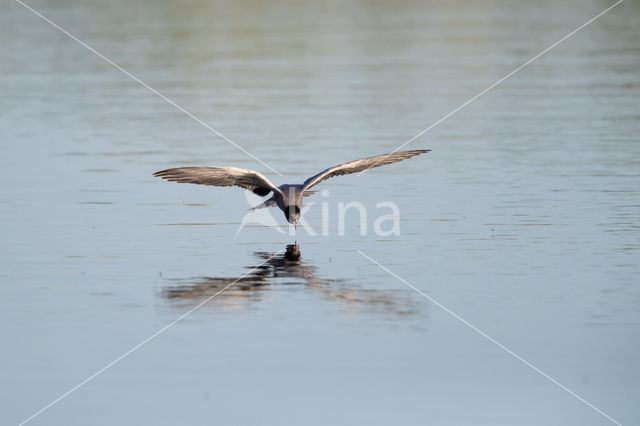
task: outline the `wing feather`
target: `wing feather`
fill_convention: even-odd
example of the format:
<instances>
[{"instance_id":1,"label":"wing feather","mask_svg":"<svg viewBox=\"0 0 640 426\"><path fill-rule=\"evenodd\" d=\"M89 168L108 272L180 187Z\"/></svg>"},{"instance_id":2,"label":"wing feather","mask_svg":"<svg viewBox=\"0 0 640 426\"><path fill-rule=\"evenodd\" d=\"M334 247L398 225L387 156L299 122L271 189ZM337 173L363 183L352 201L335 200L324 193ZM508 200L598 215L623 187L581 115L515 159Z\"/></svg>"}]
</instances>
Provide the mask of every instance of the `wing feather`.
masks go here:
<instances>
[{"instance_id":1,"label":"wing feather","mask_svg":"<svg viewBox=\"0 0 640 426\"><path fill-rule=\"evenodd\" d=\"M225 187L232 186L238 186L251 191L260 196L266 196L272 191L279 191L277 187L272 183L262 174L253 170L235 167L199 166L187 166L167 169L155 172L153 176L160 177L167 180L176 182Z\"/></svg>"},{"instance_id":2,"label":"wing feather","mask_svg":"<svg viewBox=\"0 0 640 426\"><path fill-rule=\"evenodd\" d=\"M356 160L341 164L337 166L329 168L307 179L303 184L303 192L323 181L332 177L364 171L370 168L378 167L407 159L420 154L429 152L431 150L410 150L408 151L400 151Z\"/></svg>"}]
</instances>

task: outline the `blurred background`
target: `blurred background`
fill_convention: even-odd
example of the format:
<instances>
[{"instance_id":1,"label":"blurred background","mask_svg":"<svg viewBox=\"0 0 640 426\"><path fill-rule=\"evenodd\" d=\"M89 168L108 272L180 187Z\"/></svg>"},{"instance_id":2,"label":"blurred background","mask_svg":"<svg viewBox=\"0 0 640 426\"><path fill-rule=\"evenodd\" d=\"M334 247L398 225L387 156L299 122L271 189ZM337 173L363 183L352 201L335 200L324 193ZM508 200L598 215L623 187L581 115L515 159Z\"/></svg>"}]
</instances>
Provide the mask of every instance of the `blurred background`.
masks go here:
<instances>
[{"instance_id":1,"label":"blurred background","mask_svg":"<svg viewBox=\"0 0 640 426\"><path fill-rule=\"evenodd\" d=\"M1 423L17 424L244 273L240 282L33 420L28 424L298 424L599 425L612 423L355 252L360 249L623 424L640 423L640 261L640 2L627 0L406 147L432 149L432 153L405 162L322 183L331 195L310 197L306 220L320 234L323 202L329 202L330 226L327 236L291 235L279 210L274 216L286 234L264 225L237 229L249 206L242 191L167 183L151 176L154 171L179 165L231 165L259 170L278 184L300 182L324 168L357 158L388 153L614 3L607 1L262 1L32 0L29 5L284 175L278 176L16 2L5 0L0 15L0 230ZM381 200L400 206L400 236L378 237L371 231ZM337 235L337 203L359 201L367 207L367 236L361 236L356 212L347 216L345 237ZM264 261L296 240L300 247L300 262Z\"/></svg>"}]
</instances>

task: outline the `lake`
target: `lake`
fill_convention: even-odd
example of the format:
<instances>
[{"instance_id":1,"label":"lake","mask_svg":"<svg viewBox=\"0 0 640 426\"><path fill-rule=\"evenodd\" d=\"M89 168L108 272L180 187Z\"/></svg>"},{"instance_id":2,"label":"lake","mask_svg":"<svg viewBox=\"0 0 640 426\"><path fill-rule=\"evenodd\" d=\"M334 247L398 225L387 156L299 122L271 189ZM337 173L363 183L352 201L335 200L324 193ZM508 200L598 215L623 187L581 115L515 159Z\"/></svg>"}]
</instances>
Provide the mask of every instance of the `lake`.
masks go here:
<instances>
[{"instance_id":1,"label":"lake","mask_svg":"<svg viewBox=\"0 0 640 426\"><path fill-rule=\"evenodd\" d=\"M152 177L154 171L181 165L230 165L258 170L276 184L297 183L328 167L358 158L391 152L613 4L599 0L558 2L442 1L160 1L32 0L28 5L202 121L196 121L15 1L6 1L0 15L0 156L1 190L0 325L2 342L0 377L1 423L42 425L187 424L605 425L615 423L514 356L506 348L621 424L640 423L640 106L640 3L627 0L402 148L433 150L408 161L322 182L308 199L304 218L316 235L299 226L293 233L279 209L270 216L244 216L260 199L241 190L171 183ZM374 225L391 211L378 203L398 206L398 232L383 236ZM141 346L39 414L31 416L144 341ZM281 176L207 128L205 123L276 171ZM286 246L296 243L301 257L285 258ZM368 214L363 219L356 208L340 212L354 201Z\"/></svg>"}]
</instances>

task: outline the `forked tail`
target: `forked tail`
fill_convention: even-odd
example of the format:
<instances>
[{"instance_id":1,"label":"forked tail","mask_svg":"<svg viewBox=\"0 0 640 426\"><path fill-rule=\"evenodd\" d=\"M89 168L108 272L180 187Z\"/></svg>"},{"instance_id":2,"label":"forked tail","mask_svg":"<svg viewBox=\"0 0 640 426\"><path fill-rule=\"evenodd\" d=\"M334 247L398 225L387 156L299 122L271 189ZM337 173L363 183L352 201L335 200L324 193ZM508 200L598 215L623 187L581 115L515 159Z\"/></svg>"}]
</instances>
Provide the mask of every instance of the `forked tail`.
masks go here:
<instances>
[{"instance_id":1,"label":"forked tail","mask_svg":"<svg viewBox=\"0 0 640 426\"><path fill-rule=\"evenodd\" d=\"M263 208L271 207L276 206L276 203L274 197L271 197L271 198L264 202L260 204L249 209L247 210L251 211Z\"/></svg>"}]
</instances>

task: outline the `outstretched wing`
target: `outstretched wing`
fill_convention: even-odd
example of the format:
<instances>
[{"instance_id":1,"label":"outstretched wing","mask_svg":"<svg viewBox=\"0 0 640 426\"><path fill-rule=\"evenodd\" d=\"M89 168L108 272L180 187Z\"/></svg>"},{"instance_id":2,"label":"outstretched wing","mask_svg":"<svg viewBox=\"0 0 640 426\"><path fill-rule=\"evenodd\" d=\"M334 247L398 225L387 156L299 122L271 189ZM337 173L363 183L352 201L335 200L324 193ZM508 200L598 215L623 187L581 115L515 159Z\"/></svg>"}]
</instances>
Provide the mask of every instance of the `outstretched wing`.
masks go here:
<instances>
[{"instance_id":1,"label":"outstretched wing","mask_svg":"<svg viewBox=\"0 0 640 426\"><path fill-rule=\"evenodd\" d=\"M156 172L153 175L167 180L176 182L225 187L230 186L237 186L247 189L260 196L266 196L272 191L276 192L280 190L260 173L252 170L235 167L195 166L189 166L166 169Z\"/></svg>"},{"instance_id":2,"label":"outstretched wing","mask_svg":"<svg viewBox=\"0 0 640 426\"><path fill-rule=\"evenodd\" d=\"M356 160L333 167L327 169L306 180L303 184L303 192L323 181L332 177L337 176L354 173L366 170L370 168L378 167L400 161L424 153L431 151L429 150L409 150L390 153Z\"/></svg>"}]
</instances>

